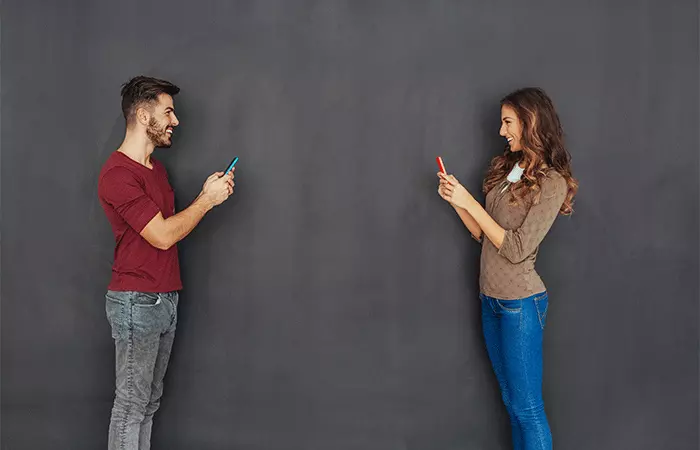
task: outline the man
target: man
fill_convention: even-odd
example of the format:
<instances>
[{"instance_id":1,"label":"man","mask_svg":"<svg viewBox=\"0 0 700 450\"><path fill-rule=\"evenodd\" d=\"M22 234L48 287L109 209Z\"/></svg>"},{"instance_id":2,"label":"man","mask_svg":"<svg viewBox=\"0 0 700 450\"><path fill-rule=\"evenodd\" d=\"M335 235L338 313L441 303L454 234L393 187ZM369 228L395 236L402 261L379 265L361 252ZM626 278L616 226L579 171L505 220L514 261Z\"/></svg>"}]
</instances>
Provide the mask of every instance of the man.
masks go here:
<instances>
[{"instance_id":1,"label":"man","mask_svg":"<svg viewBox=\"0 0 700 450\"><path fill-rule=\"evenodd\" d=\"M214 173L205 181L201 193L187 209L175 214L174 194L163 165L151 156L156 147L170 147L174 129L179 125L172 99L179 91L178 87L167 81L140 76L127 82L122 89L122 109L126 122L126 135L119 149L112 153L104 165L99 176L98 195L115 235L116 244L111 278L106 295L106 312L115 342L116 364L116 390L109 430L109 449L149 450L153 416L159 406L163 388L163 381L173 343L177 319L178 292L182 287L176 244L191 232L207 212L227 199L234 192L233 171L226 175L220 172Z\"/></svg>"}]
</instances>

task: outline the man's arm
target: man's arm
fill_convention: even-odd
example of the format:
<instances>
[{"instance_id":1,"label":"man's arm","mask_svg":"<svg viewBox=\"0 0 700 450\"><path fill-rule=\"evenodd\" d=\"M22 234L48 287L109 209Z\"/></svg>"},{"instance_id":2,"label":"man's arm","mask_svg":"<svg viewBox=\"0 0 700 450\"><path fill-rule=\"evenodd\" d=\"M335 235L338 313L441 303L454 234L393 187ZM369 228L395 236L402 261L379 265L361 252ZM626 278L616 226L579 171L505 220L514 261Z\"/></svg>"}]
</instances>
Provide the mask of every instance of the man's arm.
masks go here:
<instances>
[{"instance_id":1,"label":"man's arm","mask_svg":"<svg viewBox=\"0 0 700 450\"><path fill-rule=\"evenodd\" d=\"M210 176L205 183L200 194L188 208L170 217L165 219L160 211L151 219L141 231L140 235L156 248L166 250L176 244L190 233L201 220L207 212L227 199L233 192L233 171L228 175L221 177L222 173L218 172Z\"/></svg>"},{"instance_id":2,"label":"man's arm","mask_svg":"<svg viewBox=\"0 0 700 450\"><path fill-rule=\"evenodd\" d=\"M156 215L143 229L139 234L152 245L157 248L163 250L167 250L188 235L201 220L204 216L213 206L209 204L200 196L186 209L166 219L165 219L160 211Z\"/></svg>"}]
</instances>

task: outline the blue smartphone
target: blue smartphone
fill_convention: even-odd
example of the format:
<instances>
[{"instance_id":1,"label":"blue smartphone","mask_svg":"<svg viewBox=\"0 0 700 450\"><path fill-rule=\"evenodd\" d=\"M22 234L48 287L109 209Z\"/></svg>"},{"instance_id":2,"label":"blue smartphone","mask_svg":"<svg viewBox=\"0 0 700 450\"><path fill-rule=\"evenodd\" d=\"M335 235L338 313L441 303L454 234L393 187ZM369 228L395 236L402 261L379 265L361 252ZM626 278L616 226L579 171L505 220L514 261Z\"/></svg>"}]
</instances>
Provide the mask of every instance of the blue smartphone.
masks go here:
<instances>
[{"instance_id":1,"label":"blue smartphone","mask_svg":"<svg viewBox=\"0 0 700 450\"><path fill-rule=\"evenodd\" d=\"M224 175L227 175L234 167L238 161L239 157L235 157L229 165L225 172L224 171Z\"/></svg>"}]
</instances>

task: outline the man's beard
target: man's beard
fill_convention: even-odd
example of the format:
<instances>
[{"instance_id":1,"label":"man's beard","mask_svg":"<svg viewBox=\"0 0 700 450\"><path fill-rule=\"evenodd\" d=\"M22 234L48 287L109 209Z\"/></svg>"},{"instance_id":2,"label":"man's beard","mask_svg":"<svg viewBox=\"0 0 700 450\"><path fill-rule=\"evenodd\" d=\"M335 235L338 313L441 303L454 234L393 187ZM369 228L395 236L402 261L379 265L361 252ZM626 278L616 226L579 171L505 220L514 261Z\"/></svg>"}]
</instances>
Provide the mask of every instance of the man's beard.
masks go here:
<instances>
[{"instance_id":1,"label":"man's beard","mask_svg":"<svg viewBox=\"0 0 700 450\"><path fill-rule=\"evenodd\" d=\"M165 124L161 126L156 120L155 118L151 118L148 125L146 131L149 138L156 148L169 148L172 144L171 140L167 134L166 131L169 125Z\"/></svg>"}]
</instances>

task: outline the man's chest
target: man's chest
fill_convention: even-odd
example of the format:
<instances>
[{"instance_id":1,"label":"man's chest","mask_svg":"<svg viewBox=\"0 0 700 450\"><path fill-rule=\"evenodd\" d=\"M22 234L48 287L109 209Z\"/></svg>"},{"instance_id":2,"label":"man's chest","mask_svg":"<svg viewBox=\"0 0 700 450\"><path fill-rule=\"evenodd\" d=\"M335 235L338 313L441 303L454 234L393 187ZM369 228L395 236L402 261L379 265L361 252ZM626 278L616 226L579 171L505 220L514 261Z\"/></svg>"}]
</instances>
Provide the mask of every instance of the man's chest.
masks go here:
<instances>
[{"instance_id":1,"label":"man's chest","mask_svg":"<svg viewBox=\"0 0 700 450\"><path fill-rule=\"evenodd\" d=\"M155 174L150 177L143 180L144 186L144 191L159 208L165 219L175 214L174 192L167 179L165 176Z\"/></svg>"}]
</instances>

